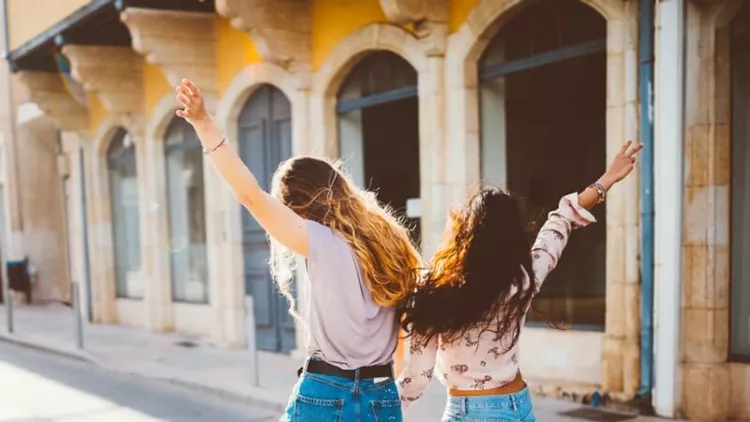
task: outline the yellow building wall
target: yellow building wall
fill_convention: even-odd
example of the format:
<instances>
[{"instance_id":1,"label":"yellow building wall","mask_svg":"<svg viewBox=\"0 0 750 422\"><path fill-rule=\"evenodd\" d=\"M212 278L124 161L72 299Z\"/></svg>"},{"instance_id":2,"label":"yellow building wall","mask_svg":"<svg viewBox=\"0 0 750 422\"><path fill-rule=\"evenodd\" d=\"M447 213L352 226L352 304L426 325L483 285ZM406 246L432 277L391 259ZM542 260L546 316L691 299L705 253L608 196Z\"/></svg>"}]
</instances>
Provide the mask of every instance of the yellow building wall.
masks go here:
<instances>
[{"instance_id":1,"label":"yellow building wall","mask_svg":"<svg viewBox=\"0 0 750 422\"><path fill-rule=\"evenodd\" d=\"M450 0L450 6L449 29L451 33L457 31L465 21L472 9L478 4L480 0Z\"/></svg>"},{"instance_id":2,"label":"yellow building wall","mask_svg":"<svg viewBox=\"0 0 750 422\"><path fill-rule=\"evenodd\" d=\"M8 21L10 44L11 49L15 49L39 34L43 32L56 23L90 2L90 0L8 0Z\"/></svg>"},{"instance_id":3,"label":"yellow building wall","mask_svg":"<svg viewBox=\"0 0 750 422\"><path fill-rule=\"evenodd\" d=\"M90 129L92 136L95 136L98 132L99 127L101 123L106 117L108 112L100 101L97 95L92 93L88 93L88 99L87 97L89 115Z\"/></svg>"},{"instance_id":4,"label":"yellow building wall","mask_svg":"<svg viewBox=\"0 0 750 422\"><path fill-rule=\"evenodd\" d=\"M385 22L386 18L381 8L378 0L312 0L312 38L311 42L312 54L312 66L314 70L319 68L336 45L351 32L373 22Z\"/></svg>"},{"instance_id":5,"label":"yellow building wall","mask_svg":"<svg viewBox=\"0 0 750 422\"><path fill-rule=\"evenodd\" d=\"M168 81L158 66L147 63L144 58L143 63L143 78L144 100L144 111L146 116L149 118L156 107L164 97L165 95L170 93L173 90Z\"/></svg>"},{"instance_id":6,"label":"yellow building wall","mask_svg":"<svg viewBox=\"0 0 750 422\"><path fill-rule=\"evenodd\" d=\"M244 68L251 64L261 62L262 59L257 49L247 33L234 29L228 20L220 17L216 15L215 33L216 31L216 52L219 94L223 94L226 89L237 74Z\"/></svg>"}]
</instances>

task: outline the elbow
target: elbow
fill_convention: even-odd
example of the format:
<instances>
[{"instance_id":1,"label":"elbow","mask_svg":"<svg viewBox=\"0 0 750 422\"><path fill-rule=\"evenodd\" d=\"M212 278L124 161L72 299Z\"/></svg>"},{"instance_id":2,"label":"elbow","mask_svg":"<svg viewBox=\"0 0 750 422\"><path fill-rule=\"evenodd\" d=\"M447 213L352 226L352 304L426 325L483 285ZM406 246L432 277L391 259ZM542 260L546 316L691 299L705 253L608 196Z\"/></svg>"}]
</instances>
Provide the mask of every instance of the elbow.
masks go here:
<instances>
[{"instance_id":1,"label":"elbow","mask_svg":"<svg viewBox=\"0 0 750 422\"><path fill-rule=\"evenodd\" d=\"M255 203L255 201L252 195L251 195L247 192L235 192L235 196L238 202L243 206L248 209L252 209Z\"/></svg>"},{"instance_id":2,"label":"elbow","mask_svg":"<svg viewBox=\"0 0 750 422\"><path fill-rule=\"evenodd\" d=\"M256 185L255 187L249 186L251 187L243 187L239 189L234 189L234 194L237 200L241 205L250 210L257 206L259 197L260 189L258 189Z\"/></svg>"}]
</instances>

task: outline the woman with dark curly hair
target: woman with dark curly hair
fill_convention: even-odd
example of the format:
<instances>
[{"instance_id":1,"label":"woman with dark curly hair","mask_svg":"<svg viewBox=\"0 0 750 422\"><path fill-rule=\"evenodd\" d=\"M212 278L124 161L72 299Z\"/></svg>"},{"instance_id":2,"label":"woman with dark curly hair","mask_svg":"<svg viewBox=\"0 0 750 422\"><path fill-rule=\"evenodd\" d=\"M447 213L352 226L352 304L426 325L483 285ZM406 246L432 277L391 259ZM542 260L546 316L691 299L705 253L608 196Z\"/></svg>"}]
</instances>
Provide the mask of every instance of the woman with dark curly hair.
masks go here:
<instances>
[{"instance_id":1,"label":"woman with dark curly hair","mask_svg":"<svg viewBox=\"0 0 750 422\"><path fill-rule=\"evenodd\" d=\"M634 145L629 141L623 147L602 177L579 194L570 194L561 199L558 209L550 213L531 248L516 199L498 189L484 189L472 198L457 212L451 216L446 242L433 257L429 270L421 284L403 303L401 310L402 327L406 332L404 370L398 381L402 402L406 408L419 398L436 371L439 381L447 387L449 397L443 421L467 420L535 422L530 395L519 369L517 346L521 330L532 301L547 276L556 266L572 230L596 221L587 210L605 201L607 191L632 171L641 144Z\"/></svg>"}]
</instances>

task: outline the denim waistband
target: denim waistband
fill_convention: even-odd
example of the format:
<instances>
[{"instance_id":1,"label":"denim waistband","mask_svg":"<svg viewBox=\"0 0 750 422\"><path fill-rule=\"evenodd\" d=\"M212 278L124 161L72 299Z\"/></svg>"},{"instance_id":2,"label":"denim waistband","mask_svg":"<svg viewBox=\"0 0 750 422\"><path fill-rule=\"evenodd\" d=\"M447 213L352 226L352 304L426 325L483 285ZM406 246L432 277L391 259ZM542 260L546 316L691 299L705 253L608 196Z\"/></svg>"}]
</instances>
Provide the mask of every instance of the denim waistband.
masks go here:
<instances>
[{"instance_id":1,"label":"denim waistband","mask_svg":"<svg viewBox=\"0 0 750 422\"><path fill-rule=\"evenodd\" d=\"M450 396L448 402L448 407L459 410L464 414L467 410L478 409L516 409L520 407L531 403L531 395L527 387L516 393L504 395L476 396Z\"/></svg>"}]
</instances>

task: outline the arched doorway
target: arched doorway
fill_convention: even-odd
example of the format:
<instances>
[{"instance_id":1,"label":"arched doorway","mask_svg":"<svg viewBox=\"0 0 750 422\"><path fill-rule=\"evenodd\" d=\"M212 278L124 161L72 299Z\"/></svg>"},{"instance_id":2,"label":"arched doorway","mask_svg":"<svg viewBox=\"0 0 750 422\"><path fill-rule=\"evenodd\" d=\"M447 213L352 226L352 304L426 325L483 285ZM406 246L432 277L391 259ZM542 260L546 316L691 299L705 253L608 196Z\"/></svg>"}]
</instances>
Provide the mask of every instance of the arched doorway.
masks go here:
<instances>
[{"instance_id":1,"label":"arched doorway","mask_svg":"<svg viewBox=\"0 0 750 422\"><path fill-rule=\"evenodd\" d=\"M750 360L750 262L747 258L750 254L750 48L750 5L744 5L732 21L731 60L732 88L732 139L731 154L732 158L731 199L731 323L731 355L738 360Z\"/></svg>"},{"instance_id":2,"label":"arched doorway","mask_svg":"<svg viewBox=\"0 0 750 422\"><path fill-rule=\"evenodd\" d=\"M174 118L167 128L164 145L170 245L170 258L172 297L174 302L208 303L208 272L205 218L205 197L202 148L196 133L188 122L181 118Z\"/></svg>"},{"instance_id":3,"label":"arched doorway","mask_svg":"<svg viewBox=\"0 0 750 422\"><path fill-rule=\"evenodd\" d=\"M538 220L543 219L563 195L581 189L598 178L606 167L606 20L593 9L575 0L542 0L523 10L506 24L492 40L482 56L480 64L481 167L484 183L503 187L525 198L529 217ZM566 322L582 328L603 329L605 321L606 265L606 213L604 205L594 210L598 223L573 235L557 268L548 279L534 305L549 319Z\"/></svg>"},{"instance_id":4,"label":"arched doorway","mask_svg":"<svg viewBox=\"0 0 750 422\"><path fill-rule=\"evenodd\" d=\"M291 104L285 95L277 88L270 85L263 85L254 92L243 106L238 123L239 149L240 155L258 180L261 187L266 191L270 189L272 176L279 163L291 157L292 150L291 119ZM242 209L243 246L246 294L253 296L256 327L256 336L258 349L277 352L287 352L296 348L294 319L288 313L288 303L283 297L277 294L269 270L268 264L270 253L265 232L247 210Z\"/></svg>"},{"instance_id":5,"label":"arched doorway","mask_svg":"<svg viewBox=\"0 0 750 422\"><path fill-rule=\"evenodd\" d=\"M138 179L134 138L125 129L119 128L111 139L107 152L107 166L109 175L110 189L111 218L113 230L115 269L116 296L122 298L143 299L145 288L141 272L140 221Z\"/></svg>"},{"instance_id":6,"label":"arched doorway","mask_svg":"<svg viewBox=\"0 0 750 422\"><path fill-rule=\"evenodd\" d=\"M378 51L366 56L357 64L346 78L339 91L337 107L339 130L340 156L357 185L377 192L379 201L390 205L400 214L408 217L414 239L418 242L420 238L419 210L420 186L419 145L419 114L417 91L417 72L407 61L392 52Z\"/></svg>"}]
</instances>

